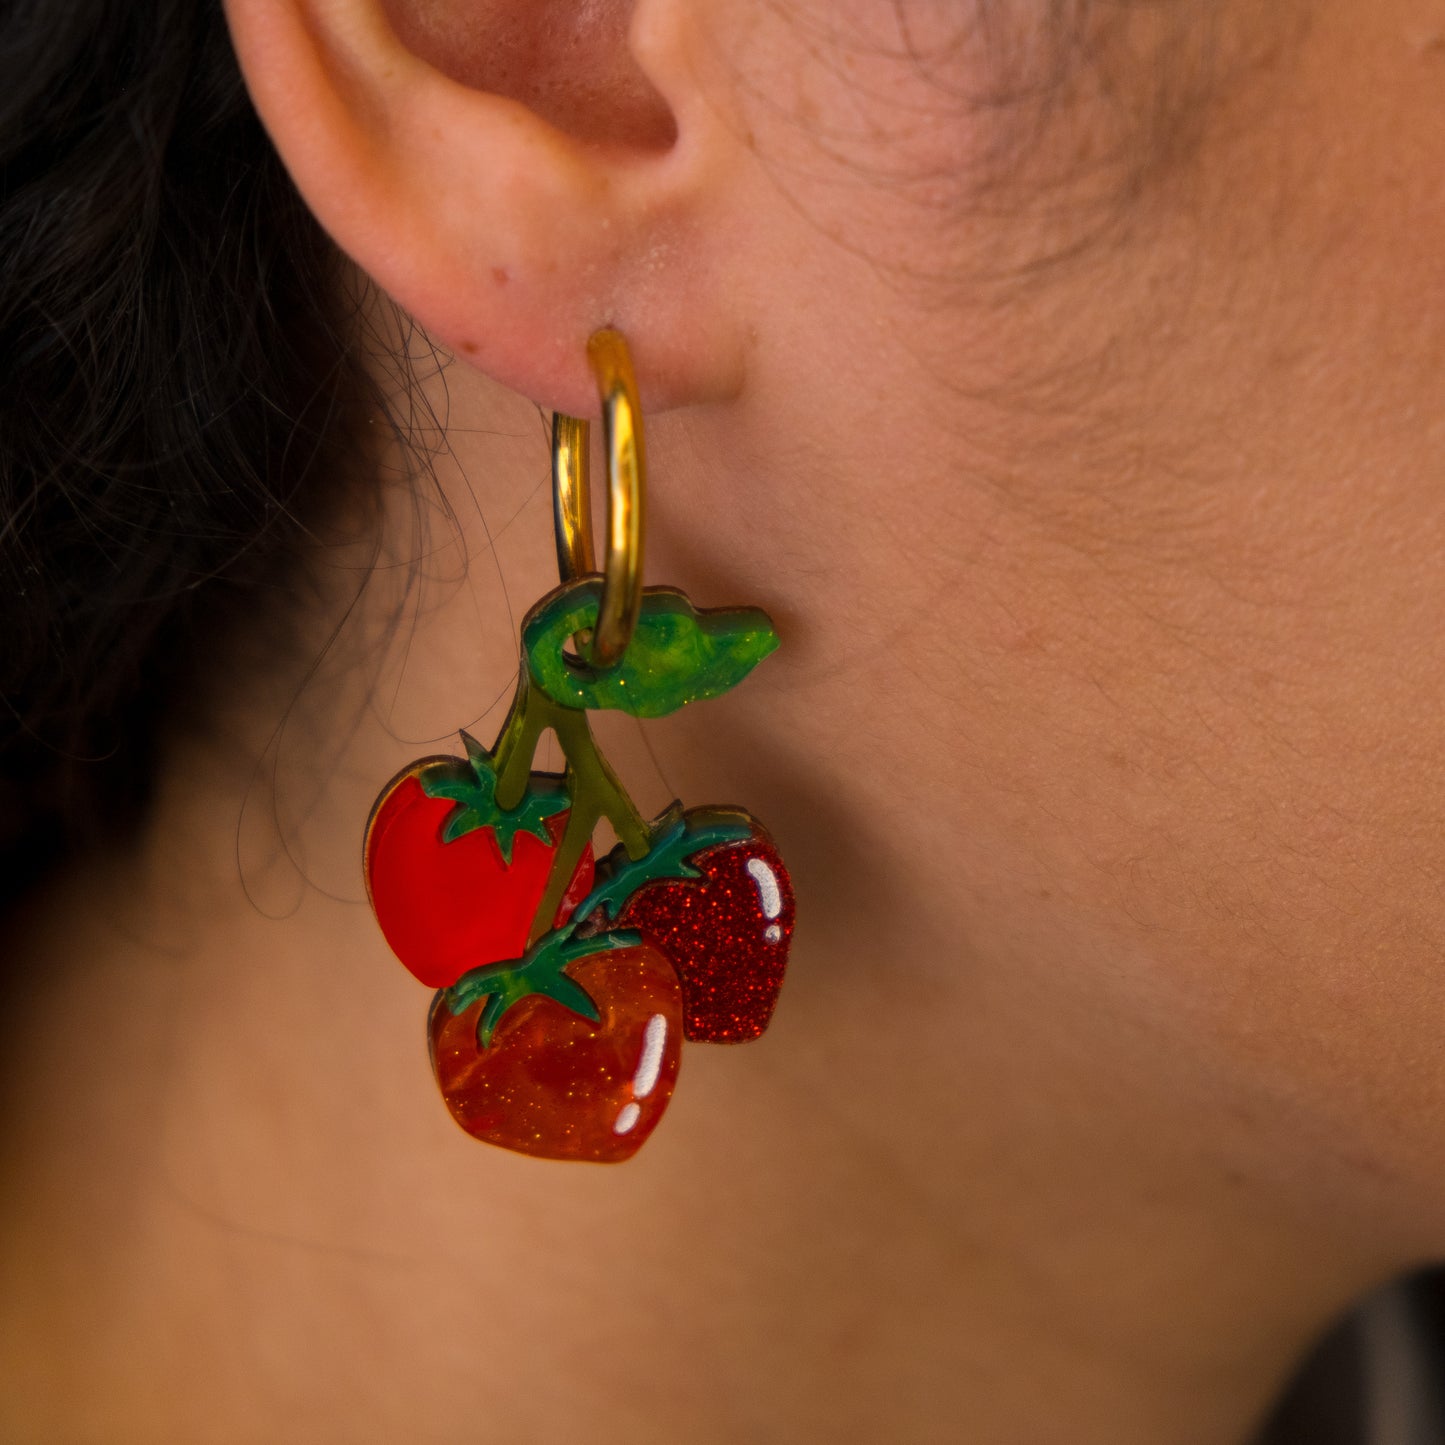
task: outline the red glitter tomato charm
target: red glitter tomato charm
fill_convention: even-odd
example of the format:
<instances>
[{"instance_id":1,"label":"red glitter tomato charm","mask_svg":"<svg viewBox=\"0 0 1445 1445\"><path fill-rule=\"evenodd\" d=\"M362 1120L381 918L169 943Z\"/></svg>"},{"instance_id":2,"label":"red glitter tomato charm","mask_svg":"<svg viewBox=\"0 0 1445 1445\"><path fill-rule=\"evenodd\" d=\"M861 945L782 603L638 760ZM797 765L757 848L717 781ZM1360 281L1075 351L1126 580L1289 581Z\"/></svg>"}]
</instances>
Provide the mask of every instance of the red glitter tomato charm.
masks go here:
<instances>
[{"instance_id":1,"label":"red glitter tomato charm","mask_svg":"<svg viewBox=\"0 0 1445 1445\"><path fill-rule=\"evenodd\" d=\"M698 1042L745 1042L759 1037L770 1022L784 977L795 916L794 896L787 872L773 841L757 821L748 817L751 835L697 852L687 860L699 877L661 880L643 885L620 909L616 926L636 930L667 954L676 968L683 990L685 1038Z\"/></svg>"}]
</instances>

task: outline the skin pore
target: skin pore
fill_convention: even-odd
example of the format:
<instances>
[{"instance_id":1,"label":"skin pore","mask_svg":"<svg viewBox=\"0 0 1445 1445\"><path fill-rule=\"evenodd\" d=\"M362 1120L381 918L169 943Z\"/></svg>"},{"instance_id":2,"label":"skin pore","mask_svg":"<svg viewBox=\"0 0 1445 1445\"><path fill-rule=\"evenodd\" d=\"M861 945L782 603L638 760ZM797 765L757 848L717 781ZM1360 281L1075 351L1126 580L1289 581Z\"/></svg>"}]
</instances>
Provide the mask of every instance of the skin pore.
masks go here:
<instances>
[{"instance_id":1,"label":"skin pore","mask_svg":"<svg viewBox=\"0 0 1445 1445\"><path fill-rule=\"evenodd\" d=\"M1069 77L1067 110L993 175L1006 108L988 107L990 46L922 5L645 0L559 31L547 6L235 0L228 12L256 103L305 196L341 246L458 359L420 384L448 431L418 492L388 450L379 558L345 521L318 551L314 585L224 670L208 731L177 738L142 847L76 868L25 916L7 1041L3 1333L18 1382L0 1417L15 1439L628 1442L976 1441L983 1445L1211 1445L1242 1440L1312 1337L1360 1290L1444 1251L1440 742L1445 324L1444 10L1432 0L1323 0L1275 34L1237 5L1207 50L1214 83L1164 169L1134 164L1124 138L1149 96L1127 78L1199 17L1142 14ZM616 1170L542 1164L472 1145L445 1117L423 1056L424 993L388 955L360 892L360 830L381 783L462 726L489 737L515 674L515 620L554 580L541 405L596 412L581 342L606 320L628 332L638 361L651 458L649 580L773 611L785 645L738 693L646 728L609 719L603 745L642 803L741 801L770 824L795 874L800 917L790 980L768 1038L743 1050L689 1048L670 1115L635 1163ZM572 58L602 84L569 102Z\"/></svg>"}]
</instances>

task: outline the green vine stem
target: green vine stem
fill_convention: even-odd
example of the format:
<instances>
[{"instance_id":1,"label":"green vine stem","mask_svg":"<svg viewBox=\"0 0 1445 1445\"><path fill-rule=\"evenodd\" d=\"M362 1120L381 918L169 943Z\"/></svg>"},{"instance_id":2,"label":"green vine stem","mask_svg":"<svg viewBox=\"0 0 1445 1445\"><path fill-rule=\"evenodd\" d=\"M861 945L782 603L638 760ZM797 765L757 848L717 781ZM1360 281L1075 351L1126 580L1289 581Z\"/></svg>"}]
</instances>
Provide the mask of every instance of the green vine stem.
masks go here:
<instances>
[{"instance_id":1,"label":"green vine stem","mask_svg":"<svg viewBox=\"0 0 1445 1445\"><path fill-rule=\"evenodd\" d=\"M594 742L585 712L559 705L532 681L524 658L518 690L494 751L497 807L509 811L518 807L526 791L540 737L549 729L555 734L566 760L566 786L571 802L571 810L528 941L529 947L550 929L567 887L600 819L608 819L630 859L645 857L652 844L651 831Z\"/></svg>"}]
</instances>

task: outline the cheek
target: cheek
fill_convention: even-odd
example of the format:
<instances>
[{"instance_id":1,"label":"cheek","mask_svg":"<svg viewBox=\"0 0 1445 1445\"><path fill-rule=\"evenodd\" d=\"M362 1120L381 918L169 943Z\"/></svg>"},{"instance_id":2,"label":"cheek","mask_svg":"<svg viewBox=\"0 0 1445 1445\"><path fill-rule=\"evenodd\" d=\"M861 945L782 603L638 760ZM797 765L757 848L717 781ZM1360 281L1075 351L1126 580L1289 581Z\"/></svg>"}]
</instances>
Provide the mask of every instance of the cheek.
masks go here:
<instances>
[{"instance_id":1,"label":"cheek","mask_svg":"<svg viewBox=\"0 0 1445 1445\"><path fill-rule=\"evenodd\" d=\"M1357 514L1351 542L1308 566L1281 541L1273 587L1308 579L1315 605L1266 604L1209 567L1103 584L1098 566L1075 568L1067 584L1012 591L990 647L979 647L965 724L968 756L951 770L967 815L965 848L986 892L976 905L988 928L1031 939L1042 997L1093 989L1107 1021L1135 1016L1256 1118L1280 1158L1327 1157L1347 1171L1360 1209L1398 1213L1425 1202L1419 1227L1428 1227L1445 1199L1445 1049L1445 934L1439 880L1445 873L1445 781L1438 740L1438 691L1445 664L1425 616L1445 598L1381 599L1388 568L1379 550L1360 544ZM1425 570L1412 560L1399 584L1418 593Z\"/></svg>"}]
</instances>

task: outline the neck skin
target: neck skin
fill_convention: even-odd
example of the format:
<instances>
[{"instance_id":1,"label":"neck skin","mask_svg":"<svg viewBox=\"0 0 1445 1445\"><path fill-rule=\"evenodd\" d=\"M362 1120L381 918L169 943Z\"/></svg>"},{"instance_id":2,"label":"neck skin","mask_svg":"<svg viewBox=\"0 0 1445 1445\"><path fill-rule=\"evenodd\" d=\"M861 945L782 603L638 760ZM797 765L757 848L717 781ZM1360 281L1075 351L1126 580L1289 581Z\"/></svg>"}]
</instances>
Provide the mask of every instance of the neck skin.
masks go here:
<instances>
[{"instance_id":1,"label":"neck skin","mask_svg":"<svg viewBox=\"0 0 1445 1445\"><path fill-rule=\"evenodd\" d=\"M286 1420L296 1439L457 1438L614 1441L863 1440L1216 1445L1243 1440L1308 1342L1349 1299L1403 1261L1363 1249L1335 1179L1321 1181L1314 1125L1226 1062L1207 1010L1192 1006L1147 952L1039 884L966 787L957 745L924 710L899 722L888 705L895 661L880 653L842 688L808 667L808 617L791 619L802 659L672 723L603 725L603 744L641 803L745 800L767 819L793 860L802 910L790 984L769 1038L744 1050L690 1048L671 1115L635 1163L619 1170L534 1163L471 1143L452 1126L433 1093L421 1037L427 997L388 954L361 895L358 843L375 790L407 758L438 750L440 726L498 727L515 663L501 596L528 601L551 585L544 441L532 408L453 375L455 458L440 469L462 536L430 554L417 609L394 622L386 568L316 677L280 674L231 701L232 735L177 743L158 810L139 853L81 867L32 909L21 932L26 984L11 1015L4 1311L30 1401L12 1417L24 1437L254 1439ZM686 423L653 429L657 513L650 578L689 586L703 604L752 601L705 576L666 508L695 485ZM869 769L857 744L871 712L891 758Z\"/></svg>"}]
</instances>

